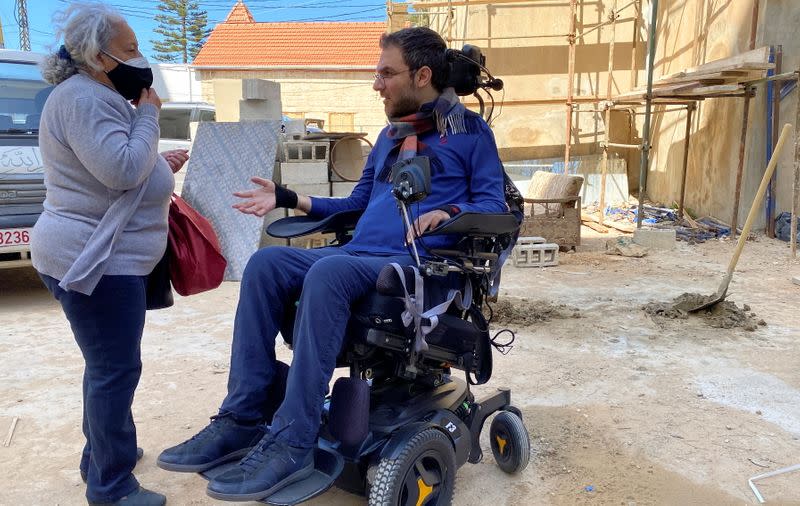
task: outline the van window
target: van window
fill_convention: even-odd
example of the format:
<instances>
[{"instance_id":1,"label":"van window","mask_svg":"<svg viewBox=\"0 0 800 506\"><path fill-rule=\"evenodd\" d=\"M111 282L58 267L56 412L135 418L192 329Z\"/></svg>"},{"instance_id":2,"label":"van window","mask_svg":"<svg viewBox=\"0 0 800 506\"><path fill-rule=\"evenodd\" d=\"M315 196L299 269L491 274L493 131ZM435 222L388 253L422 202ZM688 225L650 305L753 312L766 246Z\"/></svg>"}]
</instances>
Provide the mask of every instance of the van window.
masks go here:
<instances>
[{"instance_id":1,"label":"van window","mask_svg":"<svg viewBox=\"0 0 800 506\"><path fill-rule=\"evenodd\" d=\"M159 119L160 133L160 138L173 139L189 140L190 136L190 123L191 109L173 109L161 108Z\"/></svg>"},{"instance_id":2,"label":"van window","mask_svg":"<svg viewBox=\"0 0 800 506\"><path fill-rule=\"evenodd\" d=\"M53 87L42 80L41 73L35 64L29 63L4 61L0 67L0 133L29 134L34 134L38 133L41 112L45 102Z\"/></svg>"},{"instance_id":3,"label":"van window","mask_svg":"<svg viewBox=\"0 0 800 506\"><path fill-rule=\"evenodd\" d=\"M215 122L215 111L211 110L200 110L199 119L200 122Z\"/></svg>"}]
</instances>

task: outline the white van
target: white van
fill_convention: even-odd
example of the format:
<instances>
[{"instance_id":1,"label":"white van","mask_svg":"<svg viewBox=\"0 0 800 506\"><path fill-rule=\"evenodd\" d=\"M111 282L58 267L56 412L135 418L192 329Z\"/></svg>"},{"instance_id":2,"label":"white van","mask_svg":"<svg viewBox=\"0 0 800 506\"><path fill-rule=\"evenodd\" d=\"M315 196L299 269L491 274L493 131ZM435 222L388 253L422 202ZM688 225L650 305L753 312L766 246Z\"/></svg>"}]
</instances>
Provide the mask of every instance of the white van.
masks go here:
<instances>
[{"instance_id":1,"label":"white van","mask_svg":"<svg viewBox=\"0 0 800 506\"><path fill-rule=\"evenodd\" d=\"M54 87L42 80L38 64L44 56L36 53L0 49L0 269L30 265L30 232L43 209L42 204L45 197L42 162L39 147L38 133L40 116L46 99Z\"/></svg>"},{"instance_id":2,"label":"white van","mask_svg":"<svg viewBox=\"0 0 800 506\"><path fill-rule=\"evenodd\" d=\"M215 106L206 103L192 102L165 102L162 106L159 117L160 134L159 147L159 152L175 149L190 149L194 132L192 127L193 123L216 121Z\"/></svg>"}]
</instances>

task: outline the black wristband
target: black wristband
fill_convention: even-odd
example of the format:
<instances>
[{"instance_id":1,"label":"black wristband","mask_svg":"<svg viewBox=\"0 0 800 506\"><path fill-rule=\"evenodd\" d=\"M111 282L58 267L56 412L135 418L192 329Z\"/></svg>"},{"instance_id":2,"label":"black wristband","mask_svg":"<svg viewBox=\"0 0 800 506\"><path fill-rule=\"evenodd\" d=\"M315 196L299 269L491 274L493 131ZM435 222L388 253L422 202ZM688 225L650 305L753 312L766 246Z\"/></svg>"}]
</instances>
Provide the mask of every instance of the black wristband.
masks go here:
<instances>
[{"instance_id":1,"label":"black wristband","mask_svg":"<svg viewBox=\"0 0 800 506\"><path fill-rule=\"evenodd\" d=\"M276 203L276 207L280 207L293 209L297 207L298 202L298 198L297 193L283 186L276 184L275 189Z\"/></svg>"},{"instance_id":2,"label":"black wristband","mask_svg":"<svg viewBox=\"0 0 800 506\"><path fill-rule=\"evenodd\" d=\"M460 209L457 206L453 205L446 205L438 207L436 209L446 212L451 218L457 214L460 213Z\"/></svg>"}]
</instances>

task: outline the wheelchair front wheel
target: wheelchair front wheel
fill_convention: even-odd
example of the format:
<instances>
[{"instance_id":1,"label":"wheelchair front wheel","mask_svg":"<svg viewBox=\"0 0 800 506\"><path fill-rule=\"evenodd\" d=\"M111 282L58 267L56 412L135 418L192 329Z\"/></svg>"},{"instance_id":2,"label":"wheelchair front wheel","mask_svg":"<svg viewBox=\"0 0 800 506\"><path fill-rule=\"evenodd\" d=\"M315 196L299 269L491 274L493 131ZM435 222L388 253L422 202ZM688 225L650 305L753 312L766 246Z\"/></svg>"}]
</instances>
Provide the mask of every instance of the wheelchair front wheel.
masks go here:
<instances>
[{"instance_id":1,"label":"wheelchair front wheel","mask_svg":"<svg viewBox=\"0 0 800 506\"><path fill-rule=\"evenodd\" d=\"M520 417L509 411L500 411L491 423L489 436L492 451L498 466L505 472L511 474L518 473L527 467L530 457L530 444L529 435Z\"/></svg>"},{"instance_id":2,"label":"wheelchair front wheel","mask_svg":"<svg viewBox=\"0 0 800 506\"><path fill-rule=\"evenodd\" d=\"M369 496L369 506L443 506L452 504L456 468L455 451L449 437L436 428L428 428L418 433L409 440L396 459L383 459L379 462L374 481L371 485Z\"/></svg>"}]
</instances>

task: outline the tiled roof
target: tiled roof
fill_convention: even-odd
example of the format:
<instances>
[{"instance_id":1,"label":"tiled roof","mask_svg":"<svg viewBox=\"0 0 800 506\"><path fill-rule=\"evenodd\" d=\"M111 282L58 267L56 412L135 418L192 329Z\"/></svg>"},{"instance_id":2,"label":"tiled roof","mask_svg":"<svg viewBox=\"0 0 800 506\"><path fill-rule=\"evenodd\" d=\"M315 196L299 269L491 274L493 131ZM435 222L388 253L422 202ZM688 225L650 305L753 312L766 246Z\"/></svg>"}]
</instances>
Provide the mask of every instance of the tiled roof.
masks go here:
<instances>
[{"instance_id":1,"label":"tiled roof","mask_svg":"<svg viewBox=\"0 0 800 506\"><path fill-rule=\"evenodd\" d=\"M192 63L196 66L230 66L234 67L249 66L259 67L290 66L304 67L315 66L328 66L348 68L359 67L374 67L380 56L379 40L386 27L383 22L256 22L244 3L240 1L233 8L224 22L216 26Z\"/></svg>"},{"instance_id":2,"label":"tiled roof","mask_svg":"<svg viewBox=\"0 0 800 506\"><path fill-rule=\"evenodd\" d=\"M255 22L253 16L249 10L242 1L237 1L237 2L228 15L224 23L251 23Z\"/></svg>"}]
</instances>

